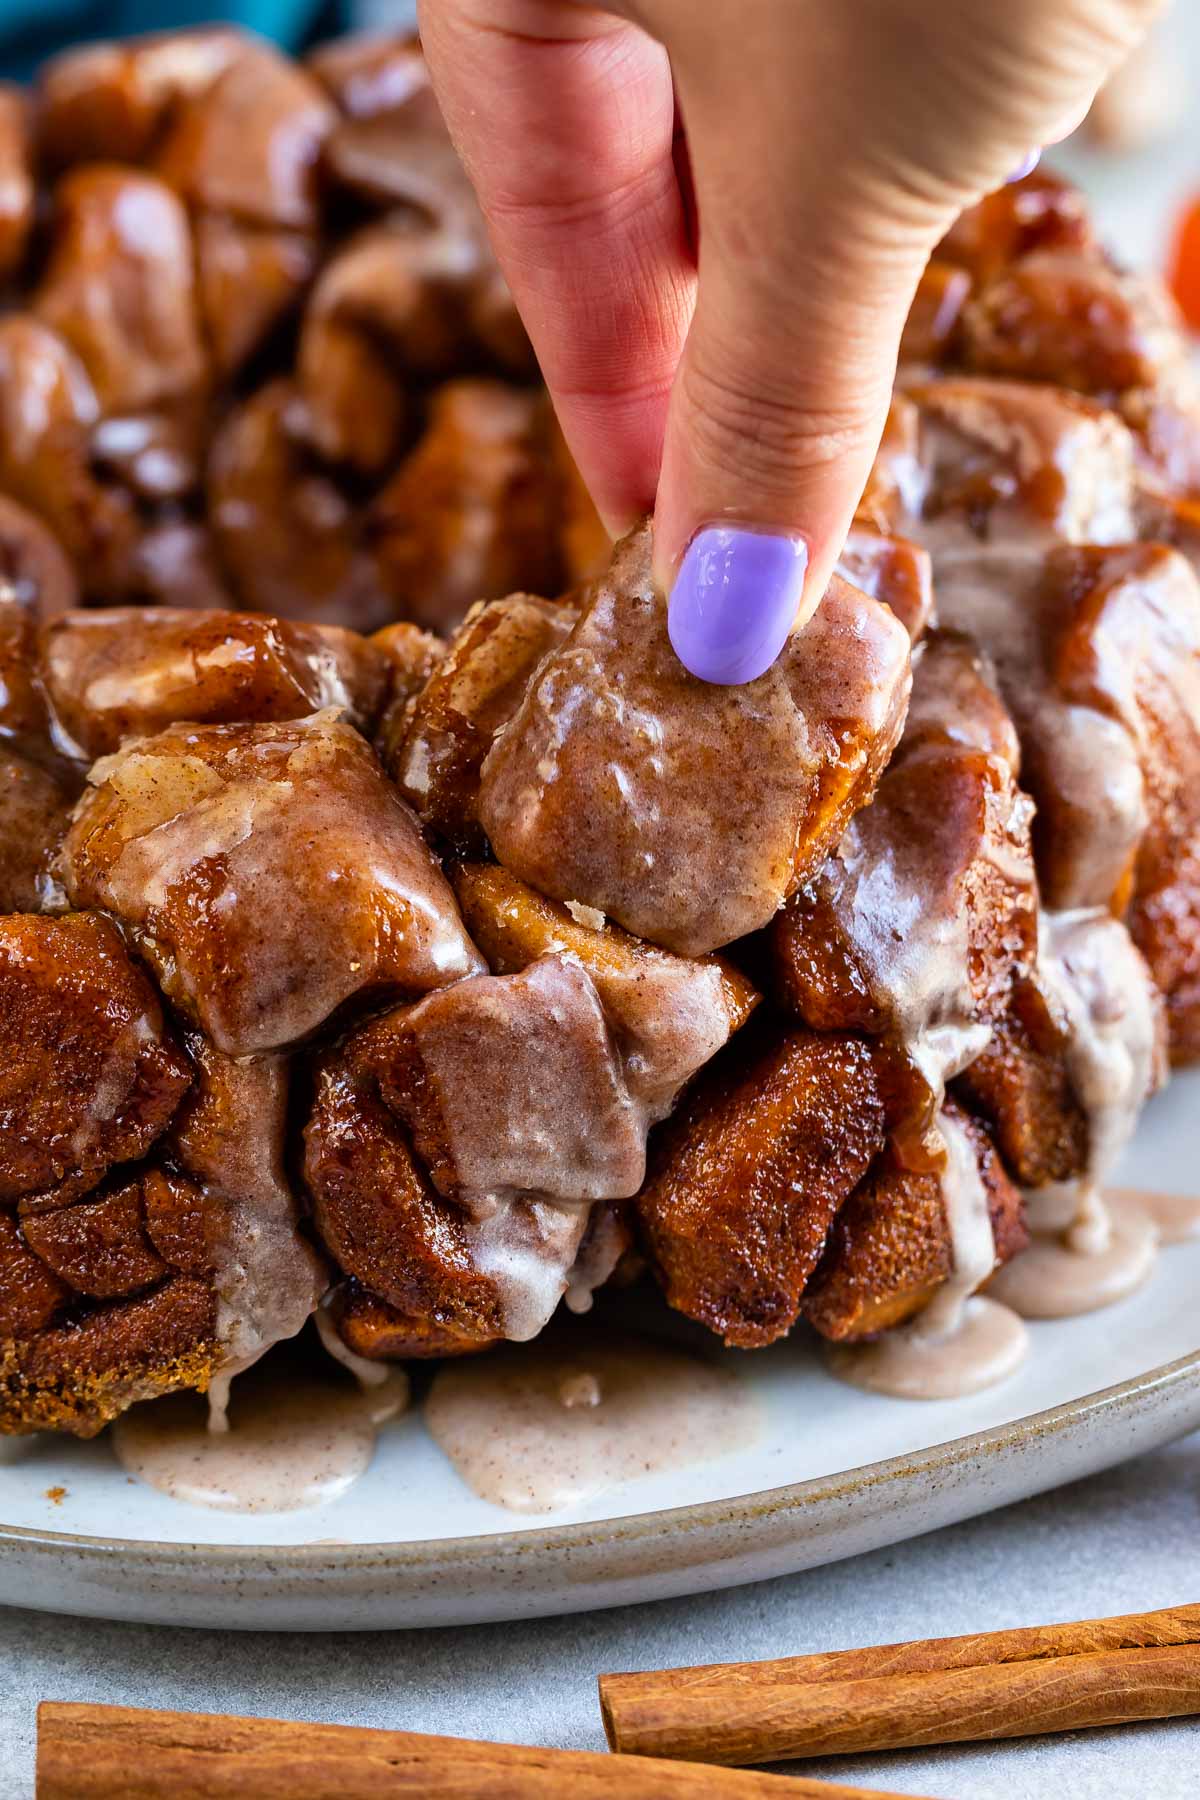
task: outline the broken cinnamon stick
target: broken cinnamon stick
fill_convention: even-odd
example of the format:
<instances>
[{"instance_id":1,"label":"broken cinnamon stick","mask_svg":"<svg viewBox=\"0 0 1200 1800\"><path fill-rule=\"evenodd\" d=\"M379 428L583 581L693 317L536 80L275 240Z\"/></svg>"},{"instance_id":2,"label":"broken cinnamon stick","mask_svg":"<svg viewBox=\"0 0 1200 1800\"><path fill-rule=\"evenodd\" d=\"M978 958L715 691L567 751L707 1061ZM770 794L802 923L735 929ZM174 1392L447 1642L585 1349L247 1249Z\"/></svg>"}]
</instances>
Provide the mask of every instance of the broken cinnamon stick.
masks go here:
<instances>
[{"instance_id":1,"label":"broken cinnamon stick","mask_svg":"<svg viewBox=\"0 0 1200 1800\"><path fill-rule=\"evenodd\" d=\"M860 1788L700 1766L478 1742L395 1731L99 1706L45 1702L38 1710L37 1800L255 1800L390 1800L397 1796L419 1796L423 1800L564 1800L580 1800L899 1800Z\"/></svg>"},{"instance_id":2,"label":"broken cinnamon stick","mask_svg":"<svg viewBox=\"0 0 1200 1800\"><path fill-rule=\"evenodd\" d=\"M775 1660L600 1677L600 1703L609 1744L621 1753L736 1765L1023 1736L1200 1713L1200 1605L1143 1614Z\"/></svg>"}]
</instances>

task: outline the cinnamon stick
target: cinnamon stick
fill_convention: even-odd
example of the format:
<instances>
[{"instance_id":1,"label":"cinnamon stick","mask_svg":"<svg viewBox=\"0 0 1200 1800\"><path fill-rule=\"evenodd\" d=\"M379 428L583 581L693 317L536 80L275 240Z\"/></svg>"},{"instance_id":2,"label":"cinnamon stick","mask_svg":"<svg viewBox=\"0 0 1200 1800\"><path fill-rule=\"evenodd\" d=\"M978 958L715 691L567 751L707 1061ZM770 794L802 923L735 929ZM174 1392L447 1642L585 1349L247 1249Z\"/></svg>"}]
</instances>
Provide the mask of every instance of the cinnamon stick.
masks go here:
<instances>
[{"instance_id":1,"label":"cinnamon stick","mask_svg":"<svg viewBox=\"0 0 1200 1800\"><path fill-rule=\"evenodd\" d=\"M775 1660L600 1677L600 1703L609 1744L618 1752L735 1765L1032 1735L1200 1713L1200 1605L1143 1614Z\"/></svg>"},{"instance_id":2,"label":"cinnamon stick","mask_svg":"<svg viewBox=\"0 0 1200 1800\"><path fill-rule=\"evenodd\" d=\"M672 1762L530 1748L392 1731L99 1706L44 1702L38 1710L37 1800L250 1800L393 1800L397 1796L419 1796L423 1800L562 1800L566 1793L574 1800L899 1800L860 1788Z\"/></svg>"}]
</instances>

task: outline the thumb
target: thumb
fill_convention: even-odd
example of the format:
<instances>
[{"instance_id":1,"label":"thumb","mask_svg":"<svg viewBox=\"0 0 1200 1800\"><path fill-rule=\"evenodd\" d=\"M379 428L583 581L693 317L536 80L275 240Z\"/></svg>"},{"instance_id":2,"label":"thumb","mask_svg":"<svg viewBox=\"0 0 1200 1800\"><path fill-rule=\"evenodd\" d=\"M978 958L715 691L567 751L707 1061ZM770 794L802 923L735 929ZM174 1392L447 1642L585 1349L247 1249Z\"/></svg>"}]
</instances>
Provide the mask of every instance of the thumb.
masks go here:
<instances>
[{"instance_id":1,"label":"thumb","mask_svg":"<svg viewBox=\"0 0 1200 1800\"><path fill-rule=\"evenodd\" d=\"M867 200L841 204L824 190L819 205L836 211L836 235L814 218L812 232L798 228L797 195L789 196L792 225L785 244L773 244L769 257L746 252L746 217L734 224L700 196L701 238L699 298L669 407L656 514L656 574L671 595L670 628L675 651L692 672L711 682L748 682L772 665L791 629L808 618L825 590L871 468L890 403L901 334L921 272L940 231L896 228L894 215L874 215Z\"/></svg>"}]
</instances>

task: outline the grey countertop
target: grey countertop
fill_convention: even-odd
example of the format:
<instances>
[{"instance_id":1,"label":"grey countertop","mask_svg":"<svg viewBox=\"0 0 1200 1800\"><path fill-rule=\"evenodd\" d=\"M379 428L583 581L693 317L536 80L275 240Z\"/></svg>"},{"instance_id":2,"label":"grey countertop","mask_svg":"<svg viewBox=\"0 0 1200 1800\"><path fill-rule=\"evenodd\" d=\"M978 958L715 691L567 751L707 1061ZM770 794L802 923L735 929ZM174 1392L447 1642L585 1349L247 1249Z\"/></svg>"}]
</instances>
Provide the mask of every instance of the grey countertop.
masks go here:
<instances>
[{"instance_id":1,"label":"grey countertop","mask_svg":"<svg viewBox=\"0 0 1200 1800\"><path fill-rule=\"evenodd\" d=\"M1200 1440L1199 1436L1109 1473L902 1546L799 1576L650 1606L518 1624L417 1632L291 1636L250 1632L222 1634L67 1619L33 1612L0 1611L0 1797L25 1800L33 1793L35 1706L44 1697L384 1726L565 1747L603 1749L594 1677L607 1670L762 1657L1141 1610L1200 1599ZM806 1773L950 1800L1108 1800L1114 1795L1193 1800L1200 1791L1200 1723L1180 1721L989 1745L806 1764Z\"/></svg>"}]
</instances>

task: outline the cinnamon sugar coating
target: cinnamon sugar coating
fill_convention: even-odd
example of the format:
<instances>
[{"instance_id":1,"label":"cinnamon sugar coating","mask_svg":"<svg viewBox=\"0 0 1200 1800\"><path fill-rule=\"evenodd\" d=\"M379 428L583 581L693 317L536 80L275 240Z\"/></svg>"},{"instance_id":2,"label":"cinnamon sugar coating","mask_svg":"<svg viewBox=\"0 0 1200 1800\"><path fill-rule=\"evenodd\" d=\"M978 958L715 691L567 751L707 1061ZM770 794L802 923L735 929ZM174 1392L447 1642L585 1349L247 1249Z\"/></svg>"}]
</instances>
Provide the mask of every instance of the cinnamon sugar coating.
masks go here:
<instances>
[{"instance_id":1,"label":"cinnamon sugar coating","mask_svg":"<svg viewBox=\"0 0 1200 1800\"><path fill-rule=\"evenodd\" d=\"M64 847L64 879L73 903L105 906L121 920L174 1002L228 1055L246 1055L286 1046L307 1036L355 996L419 993L475 972L482 966L462 927L452 893L409 812L385 778L360 735L329 712L278 725L174 726L97 764Z\"/></svg>"},{"instance_id":2,"label":"cinnamon sugar coating","mask_svg":"<svg viewBox=\"0 0 1200 1800\"><path fill-rule=\"evenodd\" d=\"M780 1031L777 1026L736 1040L699 1079L657 1137L648 1180L635 1205L638 1228L670 1304L740 1348L754 1348L783 1337L796 1321L808 1281L821 1255L831 1222L884 1144L885 1110L879 1056L865 1040L847 1034Z\"/></svg>"},{"instance_id":3,"label":"cinnamon sugar coating","mask_svg":"<svg viewBox=\"0 0 1200 1800\"><path fill-rule=\"evenodd\" d=\"M96 913L78 913L55 919L15 914L0 920L0 1024L5 1046L0 1077L0 1116L7 1122L0 1146L0 1205L44 1199L57 1205L92 1188L112 1166L143 1156L168 1123L192 1079L191 1066L168 1032L158 994L147 976L130 959L112 922Z\"/></svg>"},{"instance_id":4,"label":"cinnamon sugar coating","mask_svg":"<svg viewBox=\"0 0 1200 1800\"><path fill-rule=\"evenodd\" d=\"M580 618L568 639L547 659L484 764L478 814L499 859L530 885L558 900L577 900L610 916L634 934L684 954L703 954L760 927L820 862L856 809L866 803L900 733L909 689L908 636L891 614L835 577L810 625L790 639L774 669L746 687L715 689L686 673L667 638L665 599L652 584L650 532L644 527L618 545L610 573L585 590Z\"/></svg>"}]
</instances>

